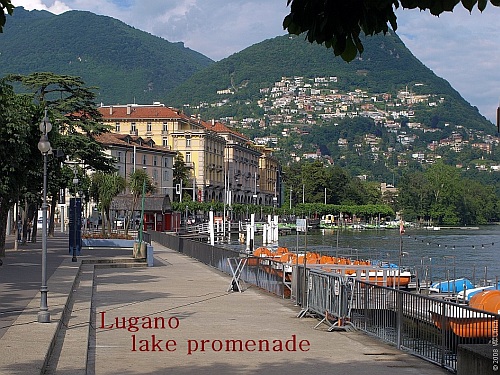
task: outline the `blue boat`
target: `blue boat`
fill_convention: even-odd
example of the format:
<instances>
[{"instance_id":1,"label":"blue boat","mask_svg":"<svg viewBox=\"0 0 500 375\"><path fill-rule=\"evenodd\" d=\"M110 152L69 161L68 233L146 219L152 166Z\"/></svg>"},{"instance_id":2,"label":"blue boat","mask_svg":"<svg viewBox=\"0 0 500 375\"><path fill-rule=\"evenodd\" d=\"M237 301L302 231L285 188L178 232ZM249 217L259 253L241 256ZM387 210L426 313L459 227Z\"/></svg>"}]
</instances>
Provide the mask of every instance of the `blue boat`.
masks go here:
<instances>
[{"instance_id":1,"label":"blue boat","mask_svg":"<svg viewBox=\"0 0 500 375\"><path fill-rule=\"evenodd\" d=\"M471 281L466 278L461 278L457 279L449 280L433 283L429 289L431 292L444 293L458 293L466 290L475 288Z\"/></svg>"}]
</instances>

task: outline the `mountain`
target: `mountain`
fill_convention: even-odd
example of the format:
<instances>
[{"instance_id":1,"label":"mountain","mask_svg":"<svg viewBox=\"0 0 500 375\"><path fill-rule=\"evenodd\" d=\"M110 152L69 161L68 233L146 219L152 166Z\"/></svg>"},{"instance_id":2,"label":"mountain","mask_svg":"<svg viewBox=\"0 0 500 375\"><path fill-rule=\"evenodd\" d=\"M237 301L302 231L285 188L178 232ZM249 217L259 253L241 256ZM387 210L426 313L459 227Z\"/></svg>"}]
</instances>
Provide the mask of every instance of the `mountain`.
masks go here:
<instances>
[{"instance_id":1,"label":"mountain","mask_svg":"<svg viewBox=\"0 0 500 375\"><path fill-rule=\"evenodd\" d=\"M466 121L465 126L481 130L492 129L491 123L466 101L462 97L447 81L437 76L413 55L394 32L390 32L386 35L378 35L364 38L365 51L361 57L348 64L334 55L331 50L319 45L310 43L301 36L282 36L266 40L220 61L197 73L169 93L166 101L173 106L181 106L187 103L194 107L204 102L209 104L225 102L224 106L216 105L217 110L206 110L207 116L221 117L228 116L235 109L230 109L231 104L239 106L237 112L245 116L252 116L251 108L243 112L238 103L262 98L262 89L270 86L284 77L336 77L337 81L334 88L340 92L363 90L373 94L382 93L396 93L406 88L416 94L423 93L443 96L446 100L446 105L427 112L425 120L429 121L434 116L439 116L440 120L453 122ZM225 89L227 94L221 94Z\"/></svg>"},{"instance_id":2,"label":"mountain","mask_svg":"<svg viewBox=\"0 0 500 375\"><path fill-rule=\"evenodd\" d=\"M445 80L437 76L411 53L394 32L364 38L364 54L348 64L323 46L309 43L301 36L282 36L262 41L218 62L187 48L181 43L172 43L129 26L113 18L80 11L70 11L57 16L45 11L28 11L17 7L0 37L0 77L10 73L28 74L39 70L82 77L87 85L99 87L97 101L110 104L162 102L169 106L181 108L188 114L199 114L203 120L218 119L224 121L260 144L271 146L279 150L274 153L284 163L294 160L320 157L350 170L353 175L366 175L370 180L385 181L407 167L417 168L440 159L451 165L460 165L467 171L490 170L500 164L500 153L495 151L500 140L495 135L495 127L473 107Z\"/></svg>"},{"instance_id":3,"label":"mountain","mask_svg":"<svg viewBox=\"0 0 500 375\"><path fill-rule=\"evenodd\" d=\"M27 11L21 7L16 7L12 17L8 17L4 32L0 36L0 78L10 73L26 74L37 71L50 71L55 73L82 77L87 85L99 87L97 100L107 103L150 103L161 100L174 88L198 71L214 63L211 59L199 53L184 47L183 43L172 43L148 33L138 30L110 17L97 15L83 11L69 11L60 15L55 15L45 11Z\"/></svg>"},{"instance_id":4,"label":"mountain","mask_svg":"<svg viewBox=\"0 0 500 375\"><path fill-rule=\"evenodd\" d=\"M500 153L496 152L499 141L495 127L473 107L445 80L437 76L411 53L393 31L385 35L367 37L363 42L365 49L362 57L348 63L333 55L332 51L316 44L311 44L299 36L282 36L263 41L197 72L168 95L166 103L207 119L222 119L258 143L276 148L274 153L284 165L293 160L321 159L346 169L352 174L373 181L396 181L404 170L420 169L439 160L454 166L460 166L469 174L476 170L493 171L500 162Z\"/></svg>"}]
</instances>

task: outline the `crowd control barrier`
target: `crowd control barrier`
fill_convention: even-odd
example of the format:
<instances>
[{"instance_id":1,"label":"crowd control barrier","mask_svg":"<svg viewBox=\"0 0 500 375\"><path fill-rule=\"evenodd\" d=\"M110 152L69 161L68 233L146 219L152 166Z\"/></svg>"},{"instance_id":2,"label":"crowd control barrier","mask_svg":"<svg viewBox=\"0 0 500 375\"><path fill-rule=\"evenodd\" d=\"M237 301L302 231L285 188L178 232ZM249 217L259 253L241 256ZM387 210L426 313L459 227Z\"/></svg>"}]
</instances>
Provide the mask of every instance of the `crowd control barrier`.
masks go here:
<instances>
[{"instance_id":1,"label":"crowd control barrier","mask_svg":"<svg viewBox=\"0 0 500 375\"><path fill-rule=\"evenodd\" d=\"M347 330L352 328L351 320L352 290L355 279L343 275L316 270L312 270L306 269L307 280L304 284L307 289L307 293L306 304L298 315L301 317L311 313L322 318L315 328L317 328L320 324L325 323L329 326L328 330L342 329Z\"/></svg>"}]
</instances>

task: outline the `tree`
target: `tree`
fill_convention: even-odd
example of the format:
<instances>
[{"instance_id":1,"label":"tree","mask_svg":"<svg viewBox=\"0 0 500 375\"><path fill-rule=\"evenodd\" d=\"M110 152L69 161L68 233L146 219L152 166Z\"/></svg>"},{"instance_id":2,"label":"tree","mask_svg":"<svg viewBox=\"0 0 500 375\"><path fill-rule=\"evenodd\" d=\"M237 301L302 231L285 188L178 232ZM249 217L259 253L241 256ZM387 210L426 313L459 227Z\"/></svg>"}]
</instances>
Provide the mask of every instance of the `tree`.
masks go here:
<instances>
[{"instance_id":1,"label":"tree","mask_svg":"<svg viewBox=\"0 0 500 375\"><path fill-rule=\"evenodd\" d=\"M179 151L174 159L173 172L173 177L174 189L176 185L181 185L181 187L186 187L188 183L188 179L190 172L190 168L186 166L186 164L184 161L183 156ZM173 197L172 201L177 201L181 197L175 198L176 194L172 193Z\"/></svg>"},{"instance_id":2,"label":"tree","mask_svg":"<svg viewBox=\"0 0 500 375\"><path fill-rule=\"evenodd\" d=\"M12 86L1 80L0 85L0 138L3 144L0 148L0 257L5 257L5 241L8 212L21 197L27 186L41 186L41 178L34 178L31 171L35 169L41 170L41 160L40 153L37 148L37 144L40 134L34 130L32 123L36 113L29 97L16 95Z\"/></svg>"},{"instance_id":3,"label":"tree","mask_svg":"<svg viewBox=\"0 0 500 375\"><path fill-rule=\"evenodd\" d=\"M14 6L11 1L12 0L0 0L0 32L3 32L3 28L6 22L6 16L5 12L7 12L7 14L12 15L14 10Z\"/></svg>"},{"instance_id":4,"label":"tree","mask_svg":"<svg viewBox=\"0 0 500 375\"><path fill-rule=\"evenodd\" d=\"M142 194L153 194L156 190L155 185L154 187L153 182L147 173L144 170L138 169L129 175L129 181L128 185L132 194L133 201L132 206L132 216L135 211L137 207L137 203ZM125 227L125 234L127 234L130 220L126 220Z\"/></svg>"},{"instance_id":5,"label":"tree","mask_svg":"<svg viewBox=\"0 0 500 375\"><path fill-rule=\"evenodd\" d=\"M442 162L438 162L430 167L424 172L433 198L431 202L430 211L431 217L441 223L450 224L454 225L459 223L458 209L457 206L460 195L460 174L457 168L443 164Z\"/></svg>"},{"instance_id":6,"label":"tree","mask_svg":"<svg viewBox=\"0 0 500 375\"><path fill-rule=\"evenodd\" d=\"M398 198L405 220L418 220L422 221L428 219L430 214L430 207L432 199L432 195L429 182L423 172L417 171L409 171L404 174L400 182L398 191L399 195Z\"/></svg>"},{"instance_id":7,"label":"tree","mask_svg":"<svg viewBox=\"0 0 500 375\"><path fill-rule=\"evenodd\" d=\"M369 36L382 33L386 34L389 30L389 25L395 32L397 25L395 11L400 6L404 9L412 9L429 10L431 14L437 16L446 11L453 11L460 1L456 0L375 0L341 1L327 0L323 1L309 0L288 0L287 5L291 4L290 12L283 21L283 27L291 34L299 35L306 32L307 41L323 44L328 48L332 48L336 56L341 56L344 61L352 61L358 54L363 52L364 48L360 36L361 32L365 35ZM470 11L476 6L482 12L487 6L488 0L470 0L461 2L464 7ZM500 6L500 0L489 0L493 6Z\"/></svg>"},{"instance_id":8,"label":"tree","mask_svg":"<svg viewBox=\"0 0 500 375\"><path fill-rule=\"evenodd\" d=\"M20 83L33 92L26 97L31 98L36 109L36 114L30 122L36 130L46 108L54 129L48 134L52 150L58 150L60 154L90 170L109 172L113 171L113 160L105 154L103 146L95 140L95 136L110 130L109 126L102 124L101 114L97 109L95 102L95 88L86 86L81 78L47 72L36 72L26 76L20 75L9 75L6 80ZM49 222L49 234L53 234L54 228L54 213L56 208L60 189L71 186L72 172L69 167L61 164L61 160L51 157L48 162L48 194L51 198L51 206ZM32 144L35 149L38 140ZM39 131L35 130L35 133L39 135Z\"/></svg>"},{"instance_id":9,"label":"tree","mask_svg":"<svg viewBox=\"0 0 500 375\"><path fill-rule=\"evenodd\" d=\"M94 199L100 205L102 221L102 234L104 235L106 232L105 226L107 225L108 229L108 233L111 233L110 208L112 200L126 188L126 180L117 173L105 173L99 171L92 175L91 185L90 192L91 190L91 195Z\"/></svg>"}]
</instances>

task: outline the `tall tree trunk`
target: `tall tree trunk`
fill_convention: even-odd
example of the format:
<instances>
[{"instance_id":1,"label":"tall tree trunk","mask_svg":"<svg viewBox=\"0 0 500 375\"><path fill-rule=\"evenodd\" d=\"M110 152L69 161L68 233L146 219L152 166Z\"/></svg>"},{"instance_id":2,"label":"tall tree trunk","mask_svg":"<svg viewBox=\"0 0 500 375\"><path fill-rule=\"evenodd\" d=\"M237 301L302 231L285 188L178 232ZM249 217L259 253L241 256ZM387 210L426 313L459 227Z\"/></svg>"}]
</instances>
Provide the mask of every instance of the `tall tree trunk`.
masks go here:
<instances>
[{"instance_id":1,"label":"tall tree trunk","mask_svg":"<svg viewBox=\"0 0 500 375\"><path fill-rule=\"evenodd\" d=\"M104 236L106 232L105 226L107 222L106 215L106 211L103 209L102 208L101 215L101 232L102 236Z\"/></svg>"},{"instance_id":2,"label":"tall tree trunk","mask_svg":"<svg viewBox=\"0 0 500 375\"><path fill-rule=\"evenodd\" d=\"M49 222L49 226L48 235L52 237L54 236L55 227L54 222L55 224L55 212L58 200L57 196L55 196L53 195L51 200L50 211Z\"/></svg>"},{"instance_id":3,"label":"tall tree trunk","mask_svg":"<svg viewBox=\"0 0 500 375\"><path fill-rule=\"evenodd\" d=\"M6 257L5 256L5 248L6 234L7 224L8 214L10 207L6 204L4 204L1 200L0 202L0 258Z\"/></svg>"}]
</instances>

